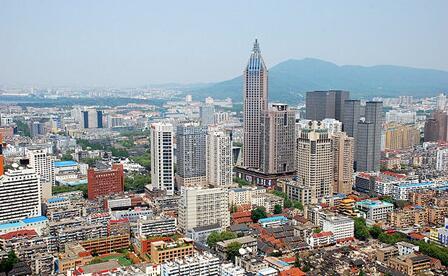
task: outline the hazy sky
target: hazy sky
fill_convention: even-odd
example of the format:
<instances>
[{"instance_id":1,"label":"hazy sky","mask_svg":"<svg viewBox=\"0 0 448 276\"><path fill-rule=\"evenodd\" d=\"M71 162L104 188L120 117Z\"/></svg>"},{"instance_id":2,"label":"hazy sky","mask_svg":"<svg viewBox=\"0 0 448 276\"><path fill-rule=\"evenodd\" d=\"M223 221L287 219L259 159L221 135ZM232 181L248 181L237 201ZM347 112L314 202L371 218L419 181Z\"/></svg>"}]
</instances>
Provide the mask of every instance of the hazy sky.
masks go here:
<instances>
[{"instance_id":1,"label":"hazy sky","mask_svg":"<svg viewBox=\"0 0 448 276\"><path fill-rule=\"evenodd\" d=\"M65 1L38 1L0 0L0 84L15 85L69 85L128 86L172 82L208 82L224 80L240 74L248 58L254 38L258 36L264 58L269 67L290 58L314 57L342 64L370 65L389 64L448 70L448 1L411 0L341 1L294 0L290 1L187 1L113 1L109 0Z\"/></svg>"}]
</instances>

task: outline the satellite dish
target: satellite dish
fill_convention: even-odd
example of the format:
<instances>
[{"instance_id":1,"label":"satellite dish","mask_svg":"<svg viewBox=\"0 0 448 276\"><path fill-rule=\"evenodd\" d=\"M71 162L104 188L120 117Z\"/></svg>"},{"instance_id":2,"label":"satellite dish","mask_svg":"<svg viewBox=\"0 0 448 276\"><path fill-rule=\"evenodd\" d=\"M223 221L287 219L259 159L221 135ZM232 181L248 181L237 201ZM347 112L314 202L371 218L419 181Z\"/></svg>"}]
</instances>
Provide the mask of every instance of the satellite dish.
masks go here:
<instances>
[{"instance_id":1,"label":"satellite dish","mask_svg":"<svg viewBox=\"0 0 448 276\"><path fill-rule=\"evenodd\" d=\"M16 169L20 166L16 163L13 163L11 166L15 169Z\"/></svg>"},{"instance_id":2,"label":"satellite dish","mask_svg":"<svg viewBox=\"0 0 448 276\"><path fill-rule=\"evenodd\" d=\"M252 248L248 247L246 248L247 252L252 253Z\"/></svg>"}]
</instances>

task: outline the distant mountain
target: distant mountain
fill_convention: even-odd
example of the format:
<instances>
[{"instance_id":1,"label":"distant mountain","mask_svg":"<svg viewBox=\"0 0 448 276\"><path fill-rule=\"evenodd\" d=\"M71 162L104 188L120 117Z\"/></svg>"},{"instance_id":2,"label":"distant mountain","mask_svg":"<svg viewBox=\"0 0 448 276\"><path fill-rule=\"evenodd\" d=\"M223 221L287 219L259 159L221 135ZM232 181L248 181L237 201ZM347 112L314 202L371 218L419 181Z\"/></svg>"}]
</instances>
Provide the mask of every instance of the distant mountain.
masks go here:
<instances>
[{"instance_id":1,"label":"distant mountain","mask_svg":"<svg viewBox=\"0 0 448 276\"><path fill-rule=\"evenodd\" d=\"M269 99L275 101L296 102L305 96L305 91L339 89L351 91L351 98L365 98L373 96L393 96L404 95L423 96L434 95L443 91L448 91L448 72L439 70L414 68L388 65L381 65L368 67L349 65L339 66L333 63L317 59L306 58L301 60L287 60L269 69ZM242 100L242 75L233 79L217 83L196 89L192 89L188 92L199 98L209 96L220 98L230 97L235 100Z\"/></svg>"}]
</instances>

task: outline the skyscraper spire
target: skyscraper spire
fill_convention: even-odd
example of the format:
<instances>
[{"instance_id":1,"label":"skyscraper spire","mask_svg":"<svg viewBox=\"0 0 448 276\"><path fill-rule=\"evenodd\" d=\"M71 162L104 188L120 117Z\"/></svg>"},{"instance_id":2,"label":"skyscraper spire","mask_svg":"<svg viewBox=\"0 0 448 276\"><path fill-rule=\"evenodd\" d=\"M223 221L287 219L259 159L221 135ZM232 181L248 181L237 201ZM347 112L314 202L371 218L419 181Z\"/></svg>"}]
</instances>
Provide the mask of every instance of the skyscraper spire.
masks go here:
<instances>
[{"instance_id":1,"label":"skyscraper spire","mask_svg":"<svg viewBox=\"0 0 448 276\"><path fill-rule=\"evenodd\" d=\"M243 165L248 168L260 169L261 133L261 117L263 112L267 109L268 87L268 72L261 55L258 40L256 39L247 65L243 74L244 81L243 92L244 105L243 109L244 117L244 130Z\"/></svg>"},{"instance_id":2,"label":"skyscraper spire","mask_svg":"<svg viewBox=\"0 0 448 276\"><path fill-rule=\"evenodd\" d=\"M260 49L258 41L258 38L257 40L256 38L254 43L252 52L255 53L260 53Z\"/></svg>"}]
</instances>

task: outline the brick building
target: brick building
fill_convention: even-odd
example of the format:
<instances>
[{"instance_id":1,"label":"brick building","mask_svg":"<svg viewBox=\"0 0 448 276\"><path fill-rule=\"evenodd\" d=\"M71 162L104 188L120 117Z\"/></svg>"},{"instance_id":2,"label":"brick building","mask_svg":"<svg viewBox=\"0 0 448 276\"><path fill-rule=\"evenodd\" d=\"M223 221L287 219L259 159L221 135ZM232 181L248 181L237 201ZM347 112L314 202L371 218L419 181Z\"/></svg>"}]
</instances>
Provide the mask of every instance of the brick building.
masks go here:
<instances>
[{"instance_id":1,"label":"brick building","mask_svg":"<svg viewBox=\"0 0 448 276\"><path fill-rule=\"evenodd\" d=\"M119 164L113 164L111 170L102 170L88 169L88 199L92 200L100 196L104 195L120 193L124 192L124 178L123 165Z\"/></svg>"}]
</instances>

